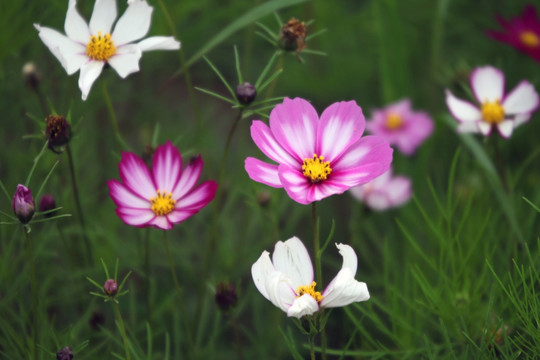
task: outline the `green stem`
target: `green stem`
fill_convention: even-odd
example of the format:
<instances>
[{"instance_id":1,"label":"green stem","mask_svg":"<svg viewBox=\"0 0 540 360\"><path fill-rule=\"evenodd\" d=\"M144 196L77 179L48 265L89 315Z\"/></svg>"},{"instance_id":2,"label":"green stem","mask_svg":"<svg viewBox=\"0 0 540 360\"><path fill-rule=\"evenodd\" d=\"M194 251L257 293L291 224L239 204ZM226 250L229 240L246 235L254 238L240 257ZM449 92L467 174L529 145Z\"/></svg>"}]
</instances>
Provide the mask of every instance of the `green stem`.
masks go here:
<instances>
[{"instance_id":1,"label":"green stem","mask_svg":"<svg viewBox=\"0 0 540 360\"><path fill-rule=\"evenodd\" d=\"M311 360L316 360L314 348L314 336L310 335L309 337L310 349L310 356Z\"/></svg>"},{"instance_id":2,"label":"green stem","mask_svg":"<svg viewBox=\"0 0 540 360\"><path fill-rule=\"evenodd\" d=\"M120 149L128 149L129 147L122 137L119 130L117 118L110 96L107 87L105 79L101 82L102 86L102 90L111 123L116 140Z\"/></svg>"},{"instance_id":3,"label":"green stem","mask_svg":"<svg viewBox=\"0 0 540 360\"><path fill-rule=\"evenodd\" d=\"M93 253L90 241L87 234L86 226L81 204L79 194L76 178L72 153L69 144L66 147L66 148L70 170L73 192L75 199L76 206L78 214L79 222L83 233L83 237L86 249L86 258L89 264L91 264L93 259Z\"/></svg>"},{"instance_id":4,"label":"green stem","mask_svg":"<svg viewBox=\"0 0 540 360\"><path fill-rule=\"evenodd\" d=\"M119 309L118 303L114 301L113 302L114 308L116 316L120 326L121 334L123 341L126 358L126 360L130 360L130 354L129 350L127 337L125 329L125 325Z\"/></svg>"},{"instance_id":5,"label":"green stem","mask_svg":"<svg viewBox=\"0 0 540 360\"><path fill-rule=\"evenodd\" d=\"M22 227L26 237L28 261L30 266L30 280L31 284L32 304L32 323L33 335L32 358L37 360L38 328L38 310L37 312L38 305L37 284L36 277L36 273L33 253L33 249L28 229L24 226Z\"/></svg>"},{"instance_id":6,"label":"green stem","mask_svg":"<svg viewBox=\"0 0 540 360\"><path fill-rule=\"evenodd\" d=\"M316 281L319 288L323 288L322 277L321 254L319 240L319 236L317 222L317 215L316 202L312 202L312 216L313 226L314 242L315 264ZM326 353L327 339L325 330L324 328L320 330L321 338L321 355L323 360L326 359ZM324 309L320 309L318 317L320 319L324 317Z\"/></svg>"},{"instance_id":7,"label":"green stem","mask_svg":"<svg viewBox=\"0 0 540 360\"><path fill-rule=\"evenodd\" d=\"M164 235L164 242L172 276L176 291L178 296L179 306L184 325L188 340L188 353L192 354L194 349L193 342L193 338L189 324L186 308L183 300L183 296L181 288L178 280L176 271L167 235L167 231L163 231Z\"/></svg>"},{"instance_id":8,"label":"green stem","mask_svg":"<svg viewBox=\"0 0 540 360\"><path fill-rule=\"evenodd\" d=\"M150 248L149 233L149 229L145 229L145 240L144 238L145 246L145 266L146 284L147 306L147 311L148 321L151 322L152 315L151 296L152 293L151 288L151 284L150 277L151 279L150 268L151 270L150 261Z\"/></svg>"},{"instance_id":9,"label":"green stem","mask_svg":"<svg viewBox=\"0 0 540 360\"><path fill-rule=\"evenodd\" d=\"M503 186L506 193L509 194L510 191L507 179L503 161L499 146L498 136L494 136L494 142L493 140L494 145L497 168L501 182Z\"/></svg>"}]
</instances>

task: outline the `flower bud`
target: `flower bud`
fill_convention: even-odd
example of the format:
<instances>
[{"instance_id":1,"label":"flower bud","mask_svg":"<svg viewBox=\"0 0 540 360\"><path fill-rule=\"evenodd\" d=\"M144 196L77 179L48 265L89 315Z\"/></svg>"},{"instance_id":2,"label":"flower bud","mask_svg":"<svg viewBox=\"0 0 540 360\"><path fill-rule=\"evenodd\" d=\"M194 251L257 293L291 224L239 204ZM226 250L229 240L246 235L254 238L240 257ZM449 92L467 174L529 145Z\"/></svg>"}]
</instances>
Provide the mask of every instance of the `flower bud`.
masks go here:
<instances>
[{"instance_id":1,"label":"flower bud","mask_svg":"<svg viewBox=\"0 0 540 360\"><path fill-rule=\"evenodd\" d=\"M39 202L39 206L38 207L40 212L45 212L53 209L56 208L56 205L54 197L50 194L46 194L41 197L41 198ZM56 212L53 212L45 214L46 217L50 217L54 215Z\"/></svg>"},{"instance_id":2,"label":"flower bud","mask_svg":"<svg viewBox=\"0 0 540 360\"><path fill-rule=\"evenodd\" d=\"M49 148L54 151L55 148L65 145L68 143L71 137L71 127L70 125L63 116L55 115L51 115L46 118L46 127L45 134L47 139L49 143Z\"/></svg>"},{"instance_id":3,"label":"flower bud","mask_svg":"<svg viewBox=\"0 0 540 360\"><path fill-rule=\"evenodd\" d=\"M41 75L38 71L34 63L32 62L28 62L23 66L22 70L22 74L26 85L32 89L37 90L39 83L41 79Z\"/></svg>"},{"instance_id":4,"label":"flower bud","mask_svg":"<svg viewBox=\"0 0 540 360\"><path fill-rule=\"evenodd\" d=\"M12 204L12 208L15 214L23 224L27 224L33 216L35 211L35 203L30 189L23 185L19 184L16 189L13 199Z\"/></svg>"},{"instance_id":5,"label":"flower bud","mask_svg":"<svg viewBox=\"0 0 540 360\"><path fill-rule=\"evenodd\" d=\"M298 53L302 51L306 47L305 40L307 33L307 27L304 22L301 22L295 18L291 18L287 23L282 26L280 33L279 44L282 49L288 51L296 51Z\"/></svg>"},{"instance_id":6,"label":"flower bud","mask_svg":"<svg viewBox=\"0 0 540 360\"><path fill-rule=\"evenodd\" d=\"M235 306L237 301L237 296L234 284L218 283L216 290L215 301L222 311L226 312L230 308Z\"/></svg>"},{"instance_id":7,"label":"flower bud","mask_svg":"<svg viewBox=\"0 0 540 360\"><path fill-rule=\"evenodd\" d=\"M117 282L113 279L107 279L105 283L103 288L106 294L110 296L115 296L118 290L118 286Z\"/></svg>"},{"instance_id":8,"label":"flower bud","mask_svg":"<svg viewBox=\"0 0 540 360\"><path fill-rule=\"evenodd\" d=\"M245 83L238 85L236 89L236 93L235 93L238 100L242 105L248 105L253 102L257 94L256 89L253 85L247 82L243 82Z\"/></svg>"},{"instance_id":9,"label":"flower bud","mask_svg":"<svg viewBox=\"0 0 540 360\"><path fill-rule=\"evenodd\" d=\"M69 360L73 359L73 354L72 350L68 347L67 346L57 352L57 360Z\"/></svg>"},{"instance_id":10,"label":"flower bud","mask_svg":"<svg viewBox=\"0 0 540 360\"><path fill-rule=\"evenodd\" d=\"M271 194L270 192L266 190L263 190L259 192L256 197L257 203L262 207L267 207L271 200Z\"/></svg>"}]
</instances>

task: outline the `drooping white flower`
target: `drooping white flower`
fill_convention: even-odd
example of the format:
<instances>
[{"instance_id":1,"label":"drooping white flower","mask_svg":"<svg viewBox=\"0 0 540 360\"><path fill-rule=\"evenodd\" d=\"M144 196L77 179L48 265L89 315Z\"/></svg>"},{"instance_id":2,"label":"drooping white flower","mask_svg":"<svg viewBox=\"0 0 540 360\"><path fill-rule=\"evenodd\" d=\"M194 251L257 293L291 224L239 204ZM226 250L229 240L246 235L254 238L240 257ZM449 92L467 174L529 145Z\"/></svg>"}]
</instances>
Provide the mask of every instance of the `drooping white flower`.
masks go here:
<instances>
[{"instance_id":1,"label":"drooping white flower","mask_svg":"<svg viewBox=\"0 0 540 360\"><path fill-rule=\"evenodd\" d=\"M314 271L307 249L296 236L284 242L278 241L275 246L271 261L268 251L264 251L260 257L252 266L252 277L259 292L276 306L288 314L287 316L300 318L306 315L311 315L316 312L322 307L326 308L346 306L354 302L365 301L369 299L369 293L365 282L359 282L354 279L357 268L357 257L353 249L348 245L335 243L343 259L343 266L336 276L328 285L322 293L315 290Z\"/></svg>"},{"instance_id":2,"label":"drooping white flower","mask_svg":"<svg viewBox=\"0 0 540 360\"><path fill-rule=\"evenodd\" d=\"M82 100L86 99L93 84L102 72L103 67L107 63L123 78L134 72L139 71L139 61L144 51L163 50L175 50L180 48L180 43L172 37L158 36L146 38L136 43L133 42L143 38L149 30L153 8L144 0L129 0L127 9L114 25L117 14L116 0L96 0L89 24L83 19L76 9L76 0L70 0L64 26L66 36L53 29L34 24L35 28L39 31L39 36L52 53L60 62L66 71L70 75L80 70L79 85L82 92Z\"/></svg>"}]
</instances>

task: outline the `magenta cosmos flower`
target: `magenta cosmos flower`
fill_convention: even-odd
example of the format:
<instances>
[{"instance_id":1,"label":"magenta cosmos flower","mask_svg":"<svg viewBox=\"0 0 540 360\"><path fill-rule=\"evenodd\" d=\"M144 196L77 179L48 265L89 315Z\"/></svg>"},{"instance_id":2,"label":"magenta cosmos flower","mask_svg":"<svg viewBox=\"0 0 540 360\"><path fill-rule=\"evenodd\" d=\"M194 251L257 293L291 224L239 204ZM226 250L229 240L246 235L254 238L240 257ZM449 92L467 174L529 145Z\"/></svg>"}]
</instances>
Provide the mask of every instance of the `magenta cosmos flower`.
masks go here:
<instances>
[{"instance_id":1,"label":"magenta cosmos flower","mask_svg":"<svg viewBox=\"0 0 540 360\"><path fill-rule=\"evenodd\" d=\"M407 202L412 197L411 182L409 178L400 175L396 176L392 176L392 169L389 169L387 172L366 184L350 189L350 192L353 197L363 203L368 207L376 211L382 211L400 206Z\"/></svg>"},{"instance_id":2,"label":"magenta cosmos flower","mask_svg":"<svg viewBox=\"0 0 540 360\"><path fill-rule=\"evenodd\" d=\"M520 17L517 17L507 20L497 15L497 20L504 30L503 32L488 30L488 35L501 42L509 44L520 51L532 57L535 61L540 62L540 19L534 6L529 4L525 6Z\"/></svg>"},{"instance_id":3,"label":"magenta cosmos flower","mask_svg":"<svg viewBox=\"0 0 540 360\"><path fill-rule=\"evenodd\" d=\"M380 136L397 147L399 151L406 155L411 155L416 151L417 147L429 137L433 131L433 121L427 113L423 112L414 112L411 108L411 103L409 99L404 99L395 103L389 105L383 109L377 109L373 111L372 118L366 125L367 128L372 134Z\"/></svg>"},{"instance_id":4,"label":"magenta cosmos flower","mask_svg":"<svg viewBox=\"0 0 540 360\"><path fill-rule=\"evenodd\" d=\"M163 145L159 146L154 153L151 173L141 158L130 152L123 152L119 167L119 171L122 182L113 179L107 182L112 199L117 206L116 213L126 224L139 227L153 226L157 228L168 230L172 228L173 224L180 223L198 212L214 198L217 188L217 183L213 181L206 181L195 187L200 176L203 164L200 155L182 169L182 158L177 148L168 141Z\"/></svg>"},{"instance_id":5,"label":"magenta cosmos flower","mask_svg":"<svg viewBox=\"0 0 540 360\"><path fill-rule=\"evenodd\" d=\"M450 91L446 89L446 103L454 118L460 123L458 127L458 132L467 132L480 133L487 137L491 132L494 126L503 138L509 138L516 127L529 120L531 113L537 109L540 103L540 99L533 86L530 82L523 80L509 93L505 95L504 91L505 85L505 77L502 70L489 66L475 68L470 75L470 82L474 95L480 106L478 107L466 101L456 98Z\"/></svg>"},{"instance_id":6,"label":"magenta cosmos flower","mask_svg":"<svg viewBox=\"0 0 540 360\"><path fill-rule=\"evenodd\" d=\"M387 142L376 136L362 137L365 126L365 120L361 109L354 101L334 103L323 112L320 118L310 103L300 98L286 99L272 110L270 117L270 127L258 120L253 121L251 128L251 136L262 152L278 164L270 164L248 156L245 162L245 168L251 179L276 188L284 188L292 199L302 204L308 204L332 195L342 193L350 188L367 182L385 172L389 167L392 160L392 150Z\"/></svg>"}]
</instances>

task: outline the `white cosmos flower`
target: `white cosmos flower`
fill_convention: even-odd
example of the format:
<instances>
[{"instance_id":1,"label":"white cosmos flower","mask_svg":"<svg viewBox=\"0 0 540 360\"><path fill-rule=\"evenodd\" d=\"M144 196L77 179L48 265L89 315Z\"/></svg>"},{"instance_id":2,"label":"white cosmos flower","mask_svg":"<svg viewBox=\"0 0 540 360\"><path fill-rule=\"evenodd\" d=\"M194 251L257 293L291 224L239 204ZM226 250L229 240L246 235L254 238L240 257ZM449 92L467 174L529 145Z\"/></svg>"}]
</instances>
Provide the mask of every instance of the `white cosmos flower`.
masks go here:
<instances>
[{"instance_id":1,"label":"white cosmos flower","mask_svg":"<svg viewBox=\"0 0 540 360\"><path fill-rule=\"evenodd\" d=\"M314 273L312 264L307 249L296 236L284 242L277 241L271 261L268 251L264 251L260 257L252 266L251 270L253 279L257 288L262 295L283 311L290 317L300 318L305 315L311 315L316 312L322 307L327 308L345 306L354 302L365 301L369 299L369 293L365 283L354 280L357 268L357 257L353 249L349 245L335 243L343 259L342 268L322 293L315 290Z\"/></svg>"},{"instance_id":2,"label":"white cosmos flower","mask_svg":"<svg viewBox=\"0 0 540 360\"><path fill-rule=\"evenodd\" d=\"M93 84L100 74L106 62L123 78L134 72L139 71L139 62L142 52L156 50L175 50L180 48L180 43L172 37L158 36L150 37L136 43L132 42L139 40L145 36L149 30L153 8L144 0L129 0L127 9L118 20L111 31L117 15L116 0L96 0L89 25L76 10L76 0L70 0L64 26L66 36L53 29L34 24L39 33L40 38L60 62L66 71L70 75L80 70L79 85L82 92L82 100L86 99Z\"/></svg>"}]
</instances>

